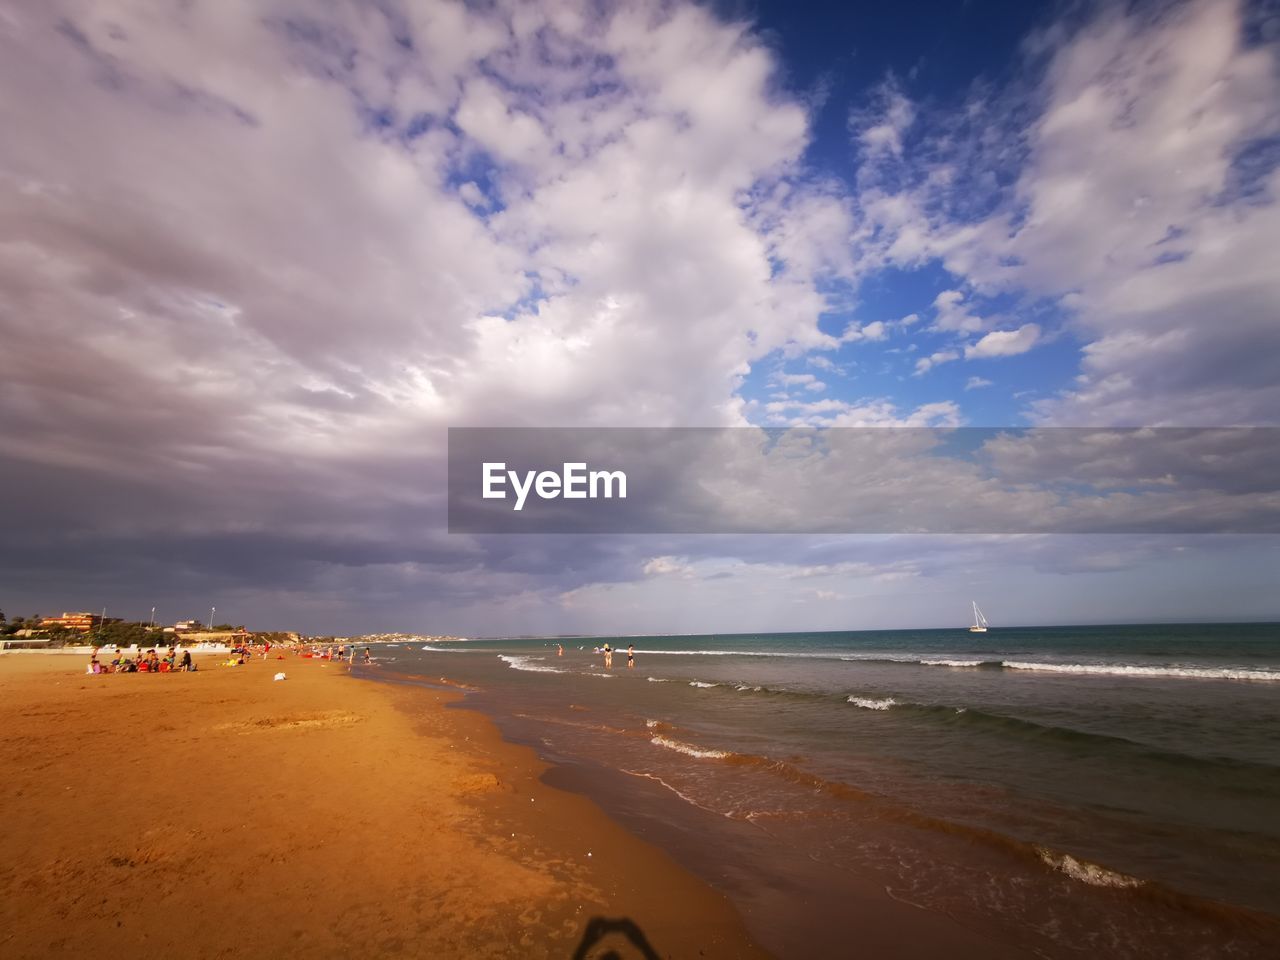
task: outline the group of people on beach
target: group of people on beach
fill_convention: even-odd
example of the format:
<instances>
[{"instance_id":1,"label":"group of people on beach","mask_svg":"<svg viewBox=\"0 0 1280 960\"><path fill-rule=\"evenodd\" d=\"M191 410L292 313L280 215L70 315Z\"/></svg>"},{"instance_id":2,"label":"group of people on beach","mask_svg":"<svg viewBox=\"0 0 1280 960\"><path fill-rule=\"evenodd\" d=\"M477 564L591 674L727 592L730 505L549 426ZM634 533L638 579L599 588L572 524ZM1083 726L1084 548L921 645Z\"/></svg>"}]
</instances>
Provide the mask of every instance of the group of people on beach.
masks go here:
<instances>
[{"instance_id":1,"label":"group of people on beach","mask_svg":"<svg viewBox=\"0 0 1280 960\"><path fill-rule=\"evenodd\" d=\"M339 662L345 660L352 665L356 662L357 652L356 645L339 644L336 648L332 645L321 648L313 645L308 652L302 654L303 658L321 659ZM371 648L365 647L361 656L361 663L366 664L372 664Z\"/></svg>"},{"instance_id":2,"label":"group of people on beach","mask_svg":"<svg viewBox=\"0 0 1280 960\"><path fill-rule=\"evenodd\" d=\"M607 669L612 669L613 649L610 644L606 641L602 647L595 648L594 652L603 654L604 658L604 667ZM627 668L631 669L635 667L634 645L628 644L626 653L627 659Z\"/></svg>"},{"instance_id":3,"label":"group of people on beach","mask_svg":"<svg viewBox=\"0 0 1280 960\"><path fill-rule=\"evenodd\" d=\"M86 674L123 673L161 673L194 671L198 669L192 659L190 651L183 651L180 659L174 647L169 649L165 656L161 658L155 649L150 649L144 653L140 651L134 659L118 649L113 659L106 663L101 662L96 649L86 667Z\"/></svg>"}]
</instances>

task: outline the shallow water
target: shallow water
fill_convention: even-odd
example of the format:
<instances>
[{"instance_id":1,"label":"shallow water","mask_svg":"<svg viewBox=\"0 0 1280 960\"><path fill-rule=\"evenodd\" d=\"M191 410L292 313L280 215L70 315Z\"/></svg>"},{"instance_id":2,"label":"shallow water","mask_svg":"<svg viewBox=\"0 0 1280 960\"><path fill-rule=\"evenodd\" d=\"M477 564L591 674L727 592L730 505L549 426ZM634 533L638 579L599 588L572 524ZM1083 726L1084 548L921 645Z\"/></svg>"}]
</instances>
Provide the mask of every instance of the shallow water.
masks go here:
<instances>
[{"instance_id":1,"label":"shallow water","mask_svg":"<svg viewBox=\"0 0 1280 960\"><path fill-rule=\"evenodd\" d=\"M1280 628L1276 625L1155 625L1137 626L844 633L608 638L619 651L609 672L592 651L604 638L567 638L563 657L548 640L508 640L383 646L378 651L382 669L460 680L480 687L471 704L494 715L509 737L530 743L551 761L606 771L660 790L629 811L626 789L608 791L619 819L657 820L678 833L683 809L749 827L771 855L749 865L760 883L798 891L828 889L853 873L874 876L896 897L989 927L1003 939L1049 955L1071 955L1088 945L1114 956L1150 956L1158 943L1166 956L1266 955L1276 947L1274 919L1280 915ZM703 821L682 844L717 844ZM626 669L626 643L635 643L637 667Z\"/></svg>"}]
</instances>

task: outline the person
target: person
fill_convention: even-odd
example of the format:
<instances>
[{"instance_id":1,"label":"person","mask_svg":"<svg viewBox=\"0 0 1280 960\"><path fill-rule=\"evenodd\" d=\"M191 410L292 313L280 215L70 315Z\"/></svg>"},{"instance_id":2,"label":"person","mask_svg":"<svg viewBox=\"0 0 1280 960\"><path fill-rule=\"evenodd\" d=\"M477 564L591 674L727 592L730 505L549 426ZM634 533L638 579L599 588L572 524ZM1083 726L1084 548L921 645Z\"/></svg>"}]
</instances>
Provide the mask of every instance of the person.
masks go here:
<instances>
[{"instance_id":1,"label":"person","mask_svg":"<svg viewBox=\"0 0 1280 960\"><path fill-rule=\"evenodd\" d=\"M604 665L607 670L612 667L612 649L609 643L607 642L603 645L604 661Z\"/></svg>"},{"instance_id":2,"label":"person","mask_svg":"<svg viewBox=\"0 0 1280 960\"><path fill-rule=\"evenodd\" d=\"M363 654L363 663L367 664L371 663L371 653L370 648L366 647Z\"/></svg>"},{"instance_id":3,"label":"person","mask_svg":"<svg viewBox=\"0 0 1280 960\"><path fill-rule=\"evenodd\" d=\"M563 645L557 642L557 656L563 656L564 650Z\"/></svg>"},{"instance_id":4,"label":"person","mask_svg":"<svg viewBox=\"0 0 1280 960\"><path fill-rule=\"evenodd\" d=\"M189 672L192 668L192 660L190 650L185 650L184 649L180 668L182 672Z\"/></svg>"},{"instance_id":5,"label":"person","mask_svg":"<svg viewBox=\"0 0 1280 960\"><path fill-rule=\"evenodd\" d=\"M630 669L635 667L634 652L634 645L629 643L627 650L627 667Z\"/></svg>"}]
</instances>

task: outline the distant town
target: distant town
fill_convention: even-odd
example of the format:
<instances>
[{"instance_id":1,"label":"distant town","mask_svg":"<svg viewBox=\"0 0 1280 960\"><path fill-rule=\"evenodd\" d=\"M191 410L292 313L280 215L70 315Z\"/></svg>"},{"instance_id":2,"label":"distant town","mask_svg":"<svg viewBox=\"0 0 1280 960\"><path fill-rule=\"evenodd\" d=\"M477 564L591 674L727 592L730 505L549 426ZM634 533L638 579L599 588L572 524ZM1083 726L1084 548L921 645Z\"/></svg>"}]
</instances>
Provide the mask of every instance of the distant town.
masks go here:
<instances>
[{"instance_id":1,"label":"distant town","mask_svg":"<svg viewBox=\"0 0 1280 960\"><path fill-rule=\"evenodd\" d=\"M56 616L8 617L0 610L0 648L9 650L91 646L102 647L156 647L183 644L224 644L230 647L245 644L266 642L273 645L398 642L419 641L423 642L457 640L455 636L404 634L373 634L355 637L311 636L292 631L254 631L241 624L187 618L168 624L152 619L148 621L133 621L85 611L63 612Z\"/></svg>"},{"instance_id":2,"label":"distant town","mask_svg":"<svg viewBox=\"0 0 1280 960\"><path fill-rule=\"evenodd\" d=\"M172 646L178 643L224 643L231 645L259 640L275 643L300 642L345 642L348 638L310 638L291 631L252 631L241 625L188 618L169 624L153 621L131 621L83 611L63 612L57 616L6 617L0 610L0 649L33 649L67 646Z\"/></svg>"}]
</instances>

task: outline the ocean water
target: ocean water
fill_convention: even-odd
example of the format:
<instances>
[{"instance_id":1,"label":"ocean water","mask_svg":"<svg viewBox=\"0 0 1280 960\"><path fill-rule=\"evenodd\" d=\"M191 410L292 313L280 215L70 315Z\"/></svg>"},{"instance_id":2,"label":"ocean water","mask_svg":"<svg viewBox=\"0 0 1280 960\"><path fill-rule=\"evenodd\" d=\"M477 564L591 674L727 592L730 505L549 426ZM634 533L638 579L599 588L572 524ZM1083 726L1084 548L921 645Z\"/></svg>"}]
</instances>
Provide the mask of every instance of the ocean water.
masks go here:
<instances>
[{"instance_id":1,"label":"ocean water","mask_svg":"<svg viewBox=\"0 0 1280 960\"><path fill-rule=\"evenodd\" d=\"M475 688L465 704L493 715L506 735L579 775L569 778L629 826L655 839L738 901L745 915L775 918L756 934L782 956L823 955L812 926L844 885L869 876L893 898L950 915L996 939L1044 956L1276 956L1280 947L1280 624L1203 624L1012 628L795 634L562 638L563 657L548 639L379 644L376 672L464 682ZM616 650L611 671L593 649L607 640ZM626 668L626 644L635 645L636 667Z\"/></svg>"}]
</instances>

